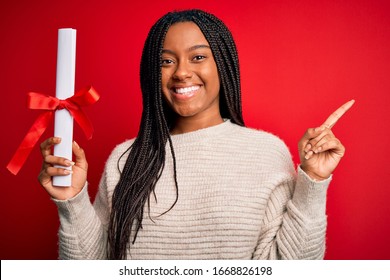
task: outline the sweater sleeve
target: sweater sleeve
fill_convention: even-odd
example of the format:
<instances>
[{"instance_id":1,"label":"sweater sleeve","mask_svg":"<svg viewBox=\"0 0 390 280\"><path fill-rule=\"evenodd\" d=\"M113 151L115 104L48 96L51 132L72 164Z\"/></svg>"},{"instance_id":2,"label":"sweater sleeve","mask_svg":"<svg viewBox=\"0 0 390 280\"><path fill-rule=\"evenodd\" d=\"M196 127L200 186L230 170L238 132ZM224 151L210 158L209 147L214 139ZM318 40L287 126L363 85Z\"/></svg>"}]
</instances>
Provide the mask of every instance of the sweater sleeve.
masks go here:
<instances>
[{"instance_id":1,"label":"sweater sleeve","mask_svg":"<svg viewBox=\"0 0 390 280\"><path fill-rule=\"evenodd\" d=\"M273 189L268 201L261 227L261 231L258 243L254 253L253 258L258 259L323 259L325 250L325 238L327 222L325 210L326 206L326 193L331 177L323 181L313 181L299 166L297 176L286 175L290 172L285 173L284 179Z\"/></svg>"},{"instance_id":2,"label":"sweater sleeve","mask_svg":"<svg viewBox=\"0 0 390 280\"><path fill-rule=\"evenodd\" d=\"M57 204L60 221L59 238L59 259L105 259L107 255L107 241L108 207L108 202L106 186L106 176L103 174L94 204L92 206L87 189L87 184L79 194L71 199L67 200L52 200Z\"/></svg>"}]
</instances>

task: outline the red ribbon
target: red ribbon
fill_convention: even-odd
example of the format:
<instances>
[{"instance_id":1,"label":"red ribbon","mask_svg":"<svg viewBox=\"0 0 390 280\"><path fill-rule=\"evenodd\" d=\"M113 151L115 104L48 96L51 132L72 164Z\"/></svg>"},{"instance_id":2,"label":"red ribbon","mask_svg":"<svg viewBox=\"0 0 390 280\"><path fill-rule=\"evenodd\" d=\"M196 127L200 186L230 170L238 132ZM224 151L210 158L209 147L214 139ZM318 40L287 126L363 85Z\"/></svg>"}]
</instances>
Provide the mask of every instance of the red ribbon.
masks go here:
<instances>
[{"instance_id":1,"label":"red ribbon","mask_svg":"<svg viewBox=\"0 0 390 280\"><path fill-rule=\"evenodd\" d=\"M48 126L52 118L54 111L63 109L67 109L74 119L80 126L84 132L88 140L92 138L93 130L91 122L81 108L83 106L91 105L98 101L100 97L99 95L92 86L90 86L77 92L71 97L64 100L59 100L58 98L34 92L28 92L28 103L27 105L29 109L35 109L48 110L42 113L36 120L28 132L7 166L8 170L15 175L19 172L24 163L41 136Z\"/></svg>"}]
</instances>

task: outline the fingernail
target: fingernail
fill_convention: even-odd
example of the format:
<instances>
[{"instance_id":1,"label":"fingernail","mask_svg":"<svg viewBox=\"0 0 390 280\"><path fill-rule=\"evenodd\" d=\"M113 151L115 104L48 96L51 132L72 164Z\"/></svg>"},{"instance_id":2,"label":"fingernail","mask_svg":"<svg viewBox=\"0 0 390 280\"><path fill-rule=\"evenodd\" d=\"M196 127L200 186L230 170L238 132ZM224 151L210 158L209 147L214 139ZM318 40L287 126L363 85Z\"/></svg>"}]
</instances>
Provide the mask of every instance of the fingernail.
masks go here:
<instances>
[{"instance_id":1,"label":"fingernail","mask_svg":"<svg viewBox=\"0 0 390 280\"><path fill-rule=\"evenodd\" d=\"M75 165L75 162L69 160L65 160L65 164L68 166L72 166Z\"/></svg>"},{"instance_id":2,"label":"fingernail","mask_svg":"<svg viewBox=\"0 0 390 280\"><path fill-rule=\"evenodd\" d=\"M305 158L306 160L310 159L314 152L313 151L309 151L306 155Z\"/></svg>"},{"instance_id":3,"label":"fingernail","mask_svg":"<svg viewBox=\"0 0 390 280\"><path fill-rule=\"evenodd\" d=\"M73 171L72 170L64 169L64 174L68 175L73 173Z\"/></svg>"},{"instance_id":4,"label":"fingernail","mask_svg":"<svg viewBox=\"0 0 390 280\"><path fill-rule=\"evenodd\" d=\"M81 148L80 147L76 141L73 141L77 148Z\"/></svg>"}]
</instances>

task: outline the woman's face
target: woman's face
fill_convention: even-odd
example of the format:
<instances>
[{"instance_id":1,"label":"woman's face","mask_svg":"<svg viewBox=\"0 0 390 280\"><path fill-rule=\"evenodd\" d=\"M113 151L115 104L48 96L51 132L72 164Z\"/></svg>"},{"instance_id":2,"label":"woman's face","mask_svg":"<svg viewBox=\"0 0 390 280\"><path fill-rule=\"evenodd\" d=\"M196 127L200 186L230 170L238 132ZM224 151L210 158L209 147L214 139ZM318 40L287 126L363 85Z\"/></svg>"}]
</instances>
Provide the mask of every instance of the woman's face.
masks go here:
<instances>
[{"instance_id":1,"label":"woman's face","mask_svg":"<svg viewBox=\"0 0 390 280\"><path fill-rule=\"evenodd\" d=\"M173 25L169 28L163 45L162 58L162 89L165 99L171 108L178 114L178 118L191 118L206 121L215 118L221 118L219 108L219 95L220 85L217 67L208 42L199 28L194 22L181 22Z\"/></svg>"}]
</instances>

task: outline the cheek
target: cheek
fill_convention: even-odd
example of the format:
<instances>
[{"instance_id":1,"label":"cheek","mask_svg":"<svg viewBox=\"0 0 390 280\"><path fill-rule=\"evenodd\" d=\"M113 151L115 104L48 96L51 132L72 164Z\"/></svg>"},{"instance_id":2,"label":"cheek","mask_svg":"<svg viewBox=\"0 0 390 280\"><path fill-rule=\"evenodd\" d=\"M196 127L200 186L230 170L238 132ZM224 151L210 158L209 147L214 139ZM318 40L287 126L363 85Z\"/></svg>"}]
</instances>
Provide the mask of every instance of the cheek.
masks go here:
<instances>
[{"instance_id":1,"label":"cheek","mask_svg":"<svg viewBox=\"0 0 390 280\"><path fill-rule=\"evenodd\" d=\"M161 85L163 97L168 101L170 96L168 87L169 75L163 71L162 70Z\"/></svg>"},{"instance_id":2,"label":"cheek","mask_svg":"<svg viewBox=\"0 0 390 280\"><path fill-rule=\"evenodd\" d=\"M168 74L166 73L167 72L162 70L161 75L161 79L162 87L163 89L167 87L167 85L169 78Z\"/></svg>"},{"instance_id":3,"label":"cheek","mask_svg":"<svg viewBox=\"0 0 390 280\"><path fill-rule=\"evenodd\" d=\"M172 98L169 92L163 88L162 91L162 99L170 106L172 106L173 101L172 101L171 97Z\"/></svg>"},{"instance_id":4,"label":"cheek","mask_svg":"<svg viewBox=\"0 0 390 280\"><path fill-rule=\"evenodd\" d=\"M204 77L208 77L206 81L209 89L210 91L211 89L214 94L218 94L220 89L220 81L218 73L216 66L210 68L206 71L203 73Z\"/></svg>"}]
</instances>

